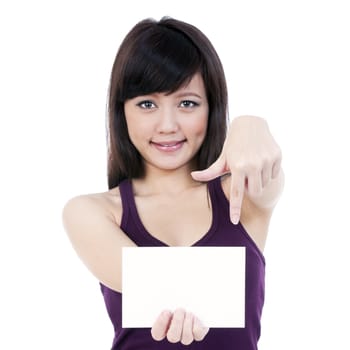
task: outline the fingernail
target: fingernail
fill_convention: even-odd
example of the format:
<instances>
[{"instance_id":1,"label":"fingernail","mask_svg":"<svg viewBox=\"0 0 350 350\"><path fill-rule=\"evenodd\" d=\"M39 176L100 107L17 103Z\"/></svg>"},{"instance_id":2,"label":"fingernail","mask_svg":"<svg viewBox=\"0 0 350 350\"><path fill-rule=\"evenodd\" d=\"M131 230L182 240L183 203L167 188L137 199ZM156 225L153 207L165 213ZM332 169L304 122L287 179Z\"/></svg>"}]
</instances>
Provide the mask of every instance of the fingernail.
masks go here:
<instances>
[{"instance_id":1,"label":"fingernail","mask_svg":"<svg viewBox=\"0 0 350 350\"><path fill-rule=\"evenodd\" d=\"M237 225L239 221L239 215L235 214L232 214L231 216L231 220L233 224Z\"/></svg>"}]
</instances>

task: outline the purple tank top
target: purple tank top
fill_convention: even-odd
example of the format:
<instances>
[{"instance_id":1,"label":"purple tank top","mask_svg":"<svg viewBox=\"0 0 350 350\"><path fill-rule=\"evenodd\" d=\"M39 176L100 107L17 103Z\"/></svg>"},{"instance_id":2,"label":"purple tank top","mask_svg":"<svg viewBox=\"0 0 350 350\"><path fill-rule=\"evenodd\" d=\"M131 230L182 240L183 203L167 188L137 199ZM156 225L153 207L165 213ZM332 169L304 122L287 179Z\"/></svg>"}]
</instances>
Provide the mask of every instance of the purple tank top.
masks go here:
<instances>
[{"instance_id":1,"label":"purple tank top","mask_svg":"<svg viewBox=\"0 0 350 350\"><path fill-rule=\"evenodd\" d=\"M180 343L172 344L165 339L159 342L152 339L150 329L130 329L121 327L122 317L122 294L111 289L100 283L107 310L114 327L115 334L111 350L193 350L211 350L215 349L226 350L256 350L260 332L260 322L264 299L265 261L261 252L241 224L233 225L229 218L229 203L222 189L220 178L208 182L209 193L213 210L212 224L208 232L192 246L246 246L246 323L245 328L211 328L203 341L198 342L194 341L191 345L185 346ZM144 227L138 214L130 180L125 180L119 184L123 210L121 228L138 246L166 246L166 244L152 236ZM213 304L216 300L208 300Z\"/></svg>"}]
</instances>

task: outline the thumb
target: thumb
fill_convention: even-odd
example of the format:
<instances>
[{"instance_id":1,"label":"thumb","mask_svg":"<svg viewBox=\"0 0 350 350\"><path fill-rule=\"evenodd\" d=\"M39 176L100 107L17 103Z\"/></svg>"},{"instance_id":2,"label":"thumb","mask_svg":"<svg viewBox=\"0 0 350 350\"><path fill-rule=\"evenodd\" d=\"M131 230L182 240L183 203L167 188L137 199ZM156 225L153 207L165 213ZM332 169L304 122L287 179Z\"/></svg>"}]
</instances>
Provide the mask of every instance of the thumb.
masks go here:
<instances>
[{"instance_id":1,"label":"thumb","mask_svg":"<svg viewBox=\"0 0 350 350\"><path fill-rule=\"evenodd\" d=\"M226 161L221 155L215 162L206 169L199 171L195 171L191 172L191 175L194 180L199 181L209 181L215 178L225 174L229 172L229 171L226 166Z\"/></svg>"}]
</instances>

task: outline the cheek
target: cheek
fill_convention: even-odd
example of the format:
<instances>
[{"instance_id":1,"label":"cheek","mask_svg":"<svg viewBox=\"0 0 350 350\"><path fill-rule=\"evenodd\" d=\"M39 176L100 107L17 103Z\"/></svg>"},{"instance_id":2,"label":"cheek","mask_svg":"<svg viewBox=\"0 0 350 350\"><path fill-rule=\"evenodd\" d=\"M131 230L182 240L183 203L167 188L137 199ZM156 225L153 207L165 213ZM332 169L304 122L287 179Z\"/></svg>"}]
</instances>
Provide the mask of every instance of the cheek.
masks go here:
<instances>
[{"instance_id":1,"label":"cheek","mask_svg":"<svg viewBox=\"0 0 350 350\"><path fill-rule=\"evenodd\" d=\"M126 115L126 124L128 133L131 140L133 142L139 139L143 135L144 137L147 128L147 124L143 125L140 121L142 121L142 118L139 118L135 113L133 114L130 113L129 115Z\"/></svg>"},{"instance_id":2,"label":"cheek","mask_svg":"<svg viewBox=\"0 0 350 350\"><path fill-rule=\"evenodd\" d=\"M126 119L126 123L128 134L130 139L133 140L135 136L135 128L134 128L132 119L128 118Z\"/></svg>"},{"instance_id":3,"label":"cheek","mask_svg":"<svg viewBox=\"0 0 350 350\"><path fill-rule=\"evenodd\" d=\"M134 120L130 119L128 120L127 121L127 129L129 137L132 143L136 148L140 141L140 128Z\"/></svg>"},{"instance_id":4,"label":"cheek","mask_svg":"<svg viewBox=\"0 0 350 350\"><path fill-rule=\"evenodd\" d=\"M125 116L126 125L129 137L133 143L139 139L143 129L145 127L141 125L140 120L142 120L137 113L137 111L131 102L126 102L124 106L124 110Z\"/></svg>"},{"instance_id":5,"label":"cheek","mask_svg":"<svg viewBox=\"0 0 350 350\"><path fill-rule=\"evenodd\" d=\"M204 137L206 133L208 122L208 118L204 116L205 117L199 118L193 122L192 129L195 135L202 136Z\"/></svg>"}]
</instances>

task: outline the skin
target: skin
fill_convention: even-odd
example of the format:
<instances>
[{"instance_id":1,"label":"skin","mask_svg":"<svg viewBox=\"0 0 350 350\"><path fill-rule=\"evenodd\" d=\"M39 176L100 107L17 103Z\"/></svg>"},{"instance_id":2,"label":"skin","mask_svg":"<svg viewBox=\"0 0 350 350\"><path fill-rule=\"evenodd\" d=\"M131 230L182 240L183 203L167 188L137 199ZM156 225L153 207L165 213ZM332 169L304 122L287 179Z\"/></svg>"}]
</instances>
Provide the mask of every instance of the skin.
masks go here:
<instances>
[{"instance_id":1,"label":"skin","mask_svg":"<svg viewBox=\"0 0 350 350\"><path fill-rule=\"evenodd\" d=\"M222 152L218 160L207 169L202 171L194 171L194 158L206 134L208 111L208 104L201 75L195 75L188 85L169 95L161 93L142 96L126 101L125 111L129 135L133 143L145 160L146 176L141 179L134 179L132 183L138 212L145 227L153 236L171 246L190 246L201 238L208 230L211 224L212 216L211 209L208 205L205 181L222 176L222 187L230 203L230 216L233 223L241 222L262 252L264 248L271 216L283 188L284 176L281 166L281 150L270 133L267 123L263 118L252 116L241 116L232 121ZM122 246L136 246L120 229L122 210L119 190L117 187L106 192L77 196L68 201L63 210L63 223L70 239L78 255L98 280L110 288L121 292L121 256ZM196 316L185 310L179 309L174 311L164 310L155 322L150 333L156 341L167 338L169 342L180 342L187 345L194 341L201 341L209 331Z\"/></svg>"}]
</instances>

